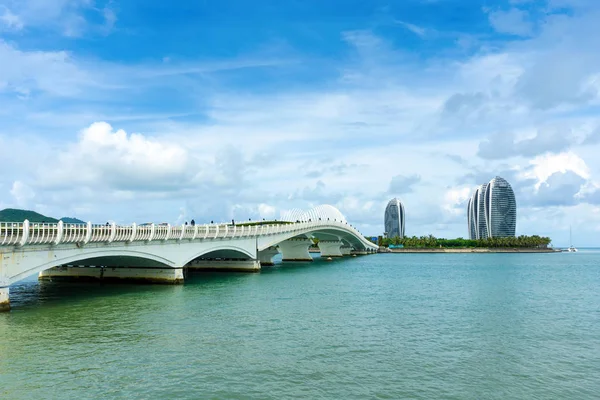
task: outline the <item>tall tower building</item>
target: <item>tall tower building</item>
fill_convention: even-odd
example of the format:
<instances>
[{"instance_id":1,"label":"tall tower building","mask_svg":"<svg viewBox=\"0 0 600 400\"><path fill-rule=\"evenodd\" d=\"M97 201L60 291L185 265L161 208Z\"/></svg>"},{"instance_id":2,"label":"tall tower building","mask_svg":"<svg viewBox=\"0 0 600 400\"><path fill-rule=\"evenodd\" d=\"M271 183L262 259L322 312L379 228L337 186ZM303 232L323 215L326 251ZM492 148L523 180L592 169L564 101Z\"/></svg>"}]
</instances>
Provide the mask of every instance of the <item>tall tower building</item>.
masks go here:
<instances>
[{"instance_id":1,"label":"tall tower building","mask_svg":"<svg viewBox=\"0 0 600 400\"><path fill-rule=\"evenodd\" d=\"M405 234L405 212L404 207L402 203L399 199L395 198L388 202L388 204L385 210L384 220L384 224L385 230L387 237L394 237L398 236L402 238Z\"/></svg>"},{"instance_id":2,"label":"tall tower building","mask_svg":"<svg viewBox=\"0 0 600 400\"><path fill-rule=\"evenodd\" d=\"M477 219L475 213L475 209L477 200L474 194L468 201L467 212L468 234L469 239L473 240L477 239Z\"/></svg>"},{"instance_id":3,"label":"tall tower building","mask_svg":"<svg viewBox=\"0 0 600 400\"><path fill-rule=\"evenodd\" d=\"M489 182L478 187L473 195L469 200L467 208L467 213L468 235L470 239L484 239L490 237L504 237L515 236L516 228L516 202L513 190L508 182L504 179L500 177L496 177Z\"/></svg>"},{"instance_id":4,"label":"tall tower building","mask_svg":"<svg viewBox=\"0 0 600 400\"><path fill-rule=\"evenodd\" d=\"M516 217L517 211L515 195L509 183L504 179L497 176L489 182L485 196L485 212L488 237L508 237L515 236L516 228Z\"/></svg>"},{"instance_id":5,"label":"tall tower building","mask_svg":"<svg viewBox=\"0 0 600 400\"><path fill-rule=\"evenodd\" d=\"M477 239L484 239L488 237L488 232L486 220L485 207L485 197L489 184L482 184L476 192L478 200L476 214L477 212Z\"/></svg>"}]
</instances>

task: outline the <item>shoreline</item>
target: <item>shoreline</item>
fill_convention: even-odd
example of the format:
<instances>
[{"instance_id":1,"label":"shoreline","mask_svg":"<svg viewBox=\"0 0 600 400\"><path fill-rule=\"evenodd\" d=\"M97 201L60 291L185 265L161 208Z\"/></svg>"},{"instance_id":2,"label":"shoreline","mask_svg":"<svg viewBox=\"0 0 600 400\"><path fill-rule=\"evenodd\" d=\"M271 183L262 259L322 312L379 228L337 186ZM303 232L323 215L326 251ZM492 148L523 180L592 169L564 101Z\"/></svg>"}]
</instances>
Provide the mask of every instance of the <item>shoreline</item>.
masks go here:
<instances>
[{"instance_id":1,"label":"shoreline","mask_svg":"<svg viewBox=\"0 0 600 400\"><path fill-rule=\"evenodd\" d=\"M520 248L403 248L401 249L388 249L388 251L380 251L380 253L561 253L561 250L553 249Z\"/></svg>"}]
</instances>

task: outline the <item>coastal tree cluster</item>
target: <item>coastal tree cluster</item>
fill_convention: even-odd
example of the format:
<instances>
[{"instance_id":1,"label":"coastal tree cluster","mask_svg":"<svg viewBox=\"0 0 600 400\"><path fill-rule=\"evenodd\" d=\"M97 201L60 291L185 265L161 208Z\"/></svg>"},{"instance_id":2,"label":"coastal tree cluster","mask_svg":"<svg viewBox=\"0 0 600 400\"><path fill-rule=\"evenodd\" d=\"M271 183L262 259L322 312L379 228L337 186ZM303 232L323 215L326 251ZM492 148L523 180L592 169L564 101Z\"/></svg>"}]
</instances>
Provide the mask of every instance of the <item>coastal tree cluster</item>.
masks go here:
<instances>
[{"instance_id":1,"label":"coastal tree cluster","mask_svg":"<svg viewBox=\"0 0 600 400\"><path fill-rule=\"evenodd\" d=\"M401 245L406 248L547 248L551 241L550 237L544 237L536 235L529 236L523 235L516 237L497 237L482 239L475 239L475 240L460 238L453 239L437 238L432 235L417 237L417 236L401 238L399 237L388 238L381 236L378 237L376 242L371 238L368 239L381 246L388 247L391 245L396 246Z\"/></svg>"}]
</instances>

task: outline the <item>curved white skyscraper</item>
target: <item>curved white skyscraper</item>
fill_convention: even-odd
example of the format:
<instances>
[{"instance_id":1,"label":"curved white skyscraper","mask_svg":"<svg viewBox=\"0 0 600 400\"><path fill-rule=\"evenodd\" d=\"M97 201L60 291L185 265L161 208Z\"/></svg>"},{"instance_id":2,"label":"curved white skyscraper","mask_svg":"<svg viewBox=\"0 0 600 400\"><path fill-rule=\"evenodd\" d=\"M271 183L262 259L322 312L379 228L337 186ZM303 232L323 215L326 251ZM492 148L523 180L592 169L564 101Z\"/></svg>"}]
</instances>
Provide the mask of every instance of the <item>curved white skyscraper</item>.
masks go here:
<instances>
[{"instance_id":1,"label":"curved white skyscraper","mask_svg":"<svg viewBox=\"0 0 600 400\"><path fill-rule=\"evenodd\" d=\"M496 177L489 182L486 192L484 205L487 224L487 235L490 237L506 237L515 236L516 226L516 215L517 213L515 196L511 186L506 180L500 177Z\"/></svg>"},{"instance_id":2,"label":"curved white skyscraper","mask_svg":"<svg viewBox=\"0 0 600 400\"><path fill-rule=\"evenodd\" d=\"M480 186L469 200L467 208L467 219L469 239L484 239L490 237L506 237L515 236L516 228L516 202L514 193L509 183L504 179L500 177L496 177L488 183Z\"/></svg>"},{"instance_id":3,"label":"curved white skyscraper","mask_svg":"<svg viewBox=\"0 0 600 400\"><path fill-rule=\"evenodd\" d=\"M403 238L405 234L405 212L404 207L402 203L398 198L394 198L388 202L388 205L386 206L384 218L384 224L386 235L391 238L397 236Z\"/></svg>"},{"instance_id":4,"label":"curved white skyscraper","mask_svg":"<svg viewBox=\"0 0 600 400\"><path fill-rule=\"evenodd\" d=\"M487 228L485 216L484 199L486 190L489 184L483 184L477 188L475 192L469 201L468 206L468 230L470 239L483 239L487 237Z\"/></svg>"}]
</instances>

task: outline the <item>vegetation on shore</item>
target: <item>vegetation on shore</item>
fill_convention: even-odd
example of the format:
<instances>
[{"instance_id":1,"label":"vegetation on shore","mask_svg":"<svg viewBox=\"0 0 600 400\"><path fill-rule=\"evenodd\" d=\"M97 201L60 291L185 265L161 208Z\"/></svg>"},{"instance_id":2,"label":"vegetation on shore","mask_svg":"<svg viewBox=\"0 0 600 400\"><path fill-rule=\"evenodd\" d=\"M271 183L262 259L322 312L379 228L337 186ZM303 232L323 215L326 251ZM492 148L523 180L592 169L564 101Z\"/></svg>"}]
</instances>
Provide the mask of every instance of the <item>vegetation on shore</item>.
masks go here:
<instances>
[{"instance_id":1,"label":"vegetation on shore","mask_svg":"<svg viewBox=\"0 0 600 400\"><path fill-rule=\"evenodd\" d=\"M542 237L537 235L529 236L522 235L517 237L492 238L473 240L461 238L451 239L437 238L432 235L418 237L414 236L401 238L400 237L386 238L379 236L376 243L380 246L387 247L391 245L397 246L401 245L406 248L547 248L551 241L549 237Z\"/></svg>"},{"instance_id":2,"label":"vegetation on shore","mask_svg":"<svg viewBox=\"0 0 600 400\"><path fill-rule=\"evenodd\" d=\"M32 223L57 223L59 220L55 218L43 215L34 211L28 210L8 208L0 211L0 222L22 222L28 220ZM78 224L84 224L85 222L76 218L64 217L60 219L65 223Z\"/></svg>"},{"instance_id":3,"label":"vegetation on shore","mask_svg":"<svg viewBox=\"0 0 600 400\"><path fill-rule=\"evenodd\" d=\"M64 222L62 223L69 224L86 224L86 222L76 218L68 217L63 217L59 219Z\"/></svg>"},{"instance_id":4,"label":"vegetation on shore","mask_svg":"<svg viewBox=\"0 0 600 400\"><path fill-rule=\"evenodd\" d=\"M17 209L8 208L0 211L0 222L22 222L27 219L31 222L36 223L56 223L59 221L57 219L43 215L34 211Z\"/></svg>"}]
</instances>

